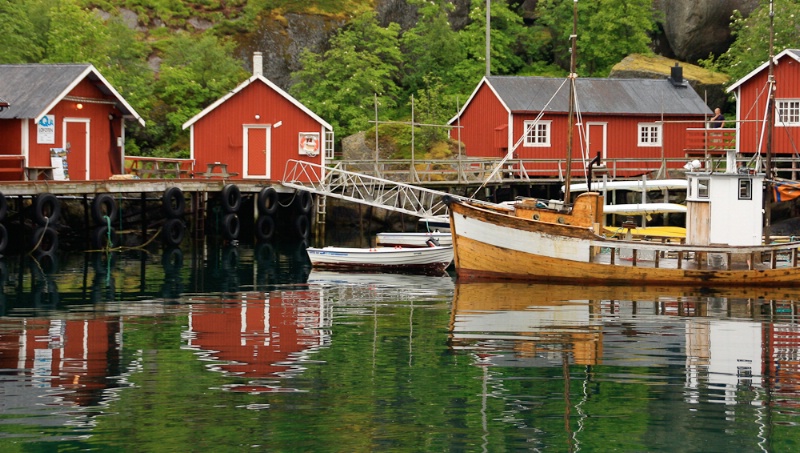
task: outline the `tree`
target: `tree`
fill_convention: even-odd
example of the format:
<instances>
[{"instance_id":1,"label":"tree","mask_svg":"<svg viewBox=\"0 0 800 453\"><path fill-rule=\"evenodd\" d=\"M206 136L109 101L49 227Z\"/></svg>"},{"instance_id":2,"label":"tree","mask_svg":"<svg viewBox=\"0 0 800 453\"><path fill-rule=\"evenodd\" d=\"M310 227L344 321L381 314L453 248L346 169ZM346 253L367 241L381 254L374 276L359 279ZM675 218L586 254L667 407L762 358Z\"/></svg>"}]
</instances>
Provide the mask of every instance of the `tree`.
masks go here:
<instances>
[{"instance_id":1,"label":"tree","mask_svg":"<svg viewBox=\"0 0 800 453\"><path fill-rule=\"evenodd\" d=\"M384 28L378 25L374 11L370 11L359 16L330 40L330 49L320 54L306 50L300 55L302 69L294 74L296 82L291 89L291 94L333 125L337 132L346 135L366 129L373 114L373 98L376 93L382 108L393 108L396 104L399 91L397 81L400 75L400 64L402 60L398 38L400 27L395 22Z\"/></svg>"},{"instance_id":2,"label":"tree","mask_svg":"<svg viewBox=\"0 0 800 453\"><path fill-rule=\"evenodd\" d=\"M37 61L41 57L43 50L36 40L36 30L28 15L23 1L18 0L0 2L0 49L0 63L21 63Z\"/></svg>"},{"instance_id":3,"label":"tree","mask_svg":"<svg viewBox=\"0 0 800 453\"><path fill-rule=\"evenodd\" d=\"M187 147L186 136L182 134L182 124L230 90L247 77L241 63L232 56L234 47L233 43L221 40L208 33L198 38L185 33L180 33L160 44L164 46L164 55L154 93L158 100L154 103L150 118L155 124L136 137L142 142L142 148L160 148L159 155L184 151Z\"/></svg>"},{"instance_id":4,"label":"tree","mask_svg":"<svg viewBox=\"0 0 800 453\"><path fill-rule=\"evenodd\" d=\"M525 62L521 55L526 55L529 50L526 46L527 42L527 34L521 16L510 10L506 2L495 1L490 4L491 10L490 53L491 75L503 75L514 74L524 66ZM470 22L459 34L462 44L466 51L466 59L456 66L454 72L463 80L468 80L468 85L474 86L485 72L486 40L485 35L486 27L485 0L472 0L471 9L469 14Z\"/></svg>"},{"instance_id":5,"label":"tree","mask_svg":"<svg viewBox=\"0 0 800 453\"><path fill-rule=\"evenodd\" d=\"M65 0L49 10L50 27L47 33L46 63L90 63L98 67L105 67L109 61L107 47L110 37L108 30L102 20L92 12L81 9L74 0Z\"/></svg>"},{"instance_id":6,"label":"tree","mask_svg":"<svg viewBox=\"0 0 800 453\"><path fill-rule=\"evenodd\" d=\"M770 22L768 1L763 3L745 19L739 11L735 11L732 18L731 29L735 40L726 52L718 56L710 55L708 59L700 61L701 66L730 75L732 81L738 80L760 65L768 61L769 55L769 32ZM775 54L789 47L795 47L800 39L800 0L774 0L774 40L773 45Z\"/></svg>"},{"instance_id":7,"label":"tree","mask_svg":"<svg viewBox=\"0 0 800 453\"><path fill-rule=\"evenodd\" d=\"M655 30L655 12L652 6L652 0L594 0L578 2L577 61L578 72L583 76L607 76L613 66L629 54L635 53L650 54L649 46L651 39L648 34ZM540 0L537 5L536 13L541 23L549 27L554 38L554 55L563 55L560 62L563 67L568 68L571 41L570 37L573 31L573 3L561 0Z\"/></svg>"},{"instance_id":8,"label":"tree","mask_svg":"<svg viewBox=\"0 0 800 453\"><path fill-rule=\"evenodd\" d=\"M419 19L414 27L404 33L401 40L405 63L403 67L404 71L403 84L406 89L413 92L425 86L424 79L429 75L445 81L445 85L450 85L450 82L457 83L453 75L452 68L464 59L465 55L457 34L450 25L447 18L448 11L453 9L451 4L443 0L432 1L418 0L413 0L409 3L418 6Z\"/></svg>"}]
</instances>

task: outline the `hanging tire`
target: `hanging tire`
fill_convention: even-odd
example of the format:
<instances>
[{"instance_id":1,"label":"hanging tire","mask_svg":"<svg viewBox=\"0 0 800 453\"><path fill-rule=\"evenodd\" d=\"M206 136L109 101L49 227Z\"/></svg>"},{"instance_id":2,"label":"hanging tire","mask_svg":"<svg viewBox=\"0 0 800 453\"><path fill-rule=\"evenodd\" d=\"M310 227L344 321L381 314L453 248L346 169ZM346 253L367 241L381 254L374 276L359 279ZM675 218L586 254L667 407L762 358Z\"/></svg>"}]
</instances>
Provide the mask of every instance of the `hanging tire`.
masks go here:
<instances>
[{"instance_id":1,"label":"hanging tire","mask_svg":"<svg viewBox=\"0 0 800 453\"><path fill-rule=\"evenodd\" d=\"M224 186L221 192L221 202L223 209L226 213L237 213L241 205L242 199L240 189L234 184L229 184Z\"/></svg>"},{"instance_id":2,"label":"hanging tire","mask_svg":"<svg viewBox=\"0 0 800 453\"><path fill-rule=\"evenodd\" d=\"M37 196L34 201L34 219L38 225L42 226L55 223L60 216L61 207L59 201L55 195L48 193L44 193Z\"/></svg>"},{"instance_id":3,"label":"hanging tire","mask_svg":"<svg viewBox=\"0 0 800 453\"><path fill-rule=\"evenodd\" d=\"M162 203L165 214L168 218L178 218L184 213L185 207L185 198L180 188L176 187L170 187L164 193Z\"/></svg>"},{"instance_id":4,"label":"hanging tire","mask_svg":"<svg viewBox=\"0 0 800 453\"><path fill-rule=\"evenodd\" d=\"M295 219L294 223L295 231L297 237L305 240L309 238L310 234L310 221L308 215L298 215Z\"/></svg>"},{"instance_id":5,"label":"hanging tire","mask_svg":"<svg viewBox=\"0 0 800 453\"><path fill-rule=\"evenodd\" d=\"M91 231L91 244L93 248L98 249L113 248L118 242L116 233L113 227L110 228L105 225L99 225Z\"/></svg>"},{"instance_id":6,"label":"hanging tire","mask_svg":"<svg viewBox=\"0 0 800 453\"><path fill-rule=\"evenodd\" d=\"M183 266L183 253L181 249L176 247L172 247L165 250L162 256L162 265L164 269L165 274L172 274L178 272Z\"/></svg>"},{"instance_id":7,"label":"hanging tire","mask_svg":"<svg viewBox=\"0 0 800 453\"><path fill-rule=\"evenodd\" d=\"M116 201L111 194L103 193L105 194L100 194L93 199L91 206L92 217L97 224L106 224L105 216L111 219L115 219L118 211Z\"/></svg>"},{"instance_id":8,"label":"hanging tire","mask_svg":"<svg viewBox=\"0 0 800 453\"><path fill-rule=\"evenodd\" d=\"M54 228L41 226L35 230L31 240L31 246L37 251L43 254L50 254L55 252L58 247L58 233Z\"/></svg>"},{"instance_id":9,"label":"hanging tire","mask_svg":"<svg viewBox=\"0 0 800 453\"><path fill-rule=\"evenodd\" d=\"M0 191L0 221L4 220L8 210L8 203L6 197Z\"/></svg>"},{"instance_id":10,"label":"hanging tire","mask_svg":"<svg viewBox=\"0 0 800 453\"><path fill-rule=\"evenodd\" d=\"M278 210L278 193L273 187L266 187L259 192L257 199L257 207L260 214L272 215Z\"/></svg>"},{"instance_id":11,"label":"hanging tire","mask_svg":"<svg viewBox=\"0 0 800 453\"><path fill-rule=\"evenodd\" d=\"M167 219L163 226L161 234L164 243L174 246L180 245L185 236L185 232L186 228L184 223L180 219L174 218Z\"/></svg>"},{"instance_id":12,"label":"hanging tire","mask_svg":"<svg viewBox=\"0 0 800 453\"><path fill-rule=\"evenodd\" d=\"M228 213L223 217L222 224L222 233L224 238L228 240L234 240L238 238L240 230L240 224L238 216L234 213Z\"/></svg>"},{"instance_id":13,"label":"hanging tire","mask_svg":"<svg viewBox=\"0 0 800 453\"><path fill-rule=\"evenodd\" d=\"M273 237L275 230L275 222L273 218L268 215L263 215L258 218L256 224L256 228L255 233L257 238L259 242L264 242L269 241Z\"/></svg>"},{"instance_id":14,"label":"hanging tire","mask_svg":"<svg viewBox=\"0 0 800 453\"><path fill-rule=\"evenodd\" d=\"M4 225L0 223L0 253L4 252L9 242L8 232Z\"/></svg>"},{"instance_id":15,"label":"hanging tire","mask_svg":"<svg viewBox=\"0 0 800 453\"><path fill-rule=\"evenodd\" d=\"M302 214L307 214L311 213L313 206L313 199L310 192L304 191L298 191L296 195L295 203L297 211Z\"/></svg>"}]
</instances>

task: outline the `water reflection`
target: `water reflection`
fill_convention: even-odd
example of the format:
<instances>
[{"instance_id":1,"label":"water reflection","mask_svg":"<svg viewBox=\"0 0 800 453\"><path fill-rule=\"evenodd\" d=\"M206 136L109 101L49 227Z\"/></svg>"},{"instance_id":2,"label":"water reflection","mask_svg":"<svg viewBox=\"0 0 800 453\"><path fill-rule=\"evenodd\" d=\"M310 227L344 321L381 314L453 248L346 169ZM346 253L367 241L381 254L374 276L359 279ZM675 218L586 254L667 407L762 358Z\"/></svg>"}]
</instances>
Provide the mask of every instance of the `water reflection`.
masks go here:
<instances>
[{"instance_id":1,"label":"water reflection","mask_svg":"<svg viewBox=\"0 0 800 453\"><path fill-rule=\"evenodd\" d=\"M735 412L742 418L741 405L753 407L755 411L743 418L751 420L749 448L768 450L767 424L779 414L790 417L781 423L798 424L794 417L800 401L800 330L796 314L800 292L792 290L734 289L710 292L698 289L564 286L497 283L474 283L457 285L451 315L450 347L472 357L473 365L480 368L483 381L483 417L499 417L485 412L487 398L504 400L503 418L519 428L547 395L536 392L523 396L515 390L522 375L561 375L565 433L569 451L581 449L580 431L600 429L590 415L618 397L604 387L621 385L632 390L644 384L649 399L681 399L685 405L682 409L700 413L699 418L716 420L717 405L741 408ZM530 373L514 370L521 367L544 370ZM712 439L717 433L711 427L706 435ZM675 412L675 407L663 406L664 410Z\"/></svg>"},{"instance_id":2,"label":"water reflection","mask_svg":"<svg viewBox=\"0 0 800 453\"><path fill-rule=\"evenodd\" d=\"M56 257L48 262L30 256L0 259L3 303L0 319L0 439L25 444L21 450L70 446L82 449L180 450L197 432L216 433L197 448L232 451L250 449L325 451L336 445L336 450L453 451L555 450L560 451L783 451L800 442L797 432L800 374L797 292L762 289L707 292L695 289L537 285L501 283L456 283L452 277L311 271L301 247L278 243L255 246L182 248Z\"/></svg>"}]
</instances>

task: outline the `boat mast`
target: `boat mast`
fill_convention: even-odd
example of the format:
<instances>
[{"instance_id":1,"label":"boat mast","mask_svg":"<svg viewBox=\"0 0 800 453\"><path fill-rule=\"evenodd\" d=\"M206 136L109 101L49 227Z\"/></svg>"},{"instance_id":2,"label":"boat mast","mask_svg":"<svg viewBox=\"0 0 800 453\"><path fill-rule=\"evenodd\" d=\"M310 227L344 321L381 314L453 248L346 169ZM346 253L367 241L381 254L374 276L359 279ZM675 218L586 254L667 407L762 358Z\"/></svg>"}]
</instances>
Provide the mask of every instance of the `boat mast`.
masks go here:
<instances>
[{"instance_id":1,"label":"boat mast","mask_svg":"<svg viewBox=\"0 0 800 453\"><path fill-rule=\"evenodd\" d=\"M764 203L765 213L764 236L765 243L770 243L771 209L771 205L773 200L772 183L772 157L775 99L774 58L774 17L773 0L769 1L769 18L770 22L769 35L768 88L769 91L766 116L767 126L766 146L765 177L765 185L766 191Z\"/></svg>"},{"instance_id":2,"label":"boat mast","mask_svg":"<svg viewBox=\"0 0 800 453\"><path fill-rule=\"evenodd\" d=\"M575 98L576 62L577 18L577 6L578 0L573 0L573 31L571 35L570 68L569 77L570 81L569 92L568 134L567 144L566 167L564 195L564 200L567 205L570 200L571 166L572 162L574 118L575 114Z\"/></svg>"}]
</instances>

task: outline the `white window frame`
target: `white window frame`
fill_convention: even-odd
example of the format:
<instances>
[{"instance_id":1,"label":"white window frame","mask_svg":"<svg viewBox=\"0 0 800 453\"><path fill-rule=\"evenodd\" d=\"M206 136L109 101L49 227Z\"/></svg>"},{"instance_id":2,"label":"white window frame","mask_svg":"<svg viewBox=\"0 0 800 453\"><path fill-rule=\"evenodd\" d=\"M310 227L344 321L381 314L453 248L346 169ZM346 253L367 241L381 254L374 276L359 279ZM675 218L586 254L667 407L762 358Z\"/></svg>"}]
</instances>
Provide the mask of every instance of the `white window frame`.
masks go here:
<instances>
[{"instance_id":1,"label":"white window frame","mask_svg":"<svg viewBox=\"0 0 800 453\"><path fill-rule=\"evenodd\" d=\"M523 125L523 129L525 136L524 147L547 147L551 146L551 120L544 121L526 120ZM535 128L537 132L541 132L542 133L534 134L529 133L529 128Z\"/></svg>"},{"instance_id":2,"label":"white window frame","mask_svg":"<svg viewBox=\"0 0 800 453\"><path fill-rule=\"evenodd\" d=\"M777 99L775 106L776 119L775 124L777 126L800 126L800 99Z\"/></svg>"},{"instance_id":3,"label":"white window frame","mask_svg":"<svg viewBox=\"0 0 800 453\"><path fill-rule=\"evenodd\" d=\"M637 142L639 147L659 147L662 145L663 129L663 125L660 123L639 123L637 130ZM649 136L655 132L656 137L650 137L645 140L645 135Z\"/></svg>"}]
</instances>

